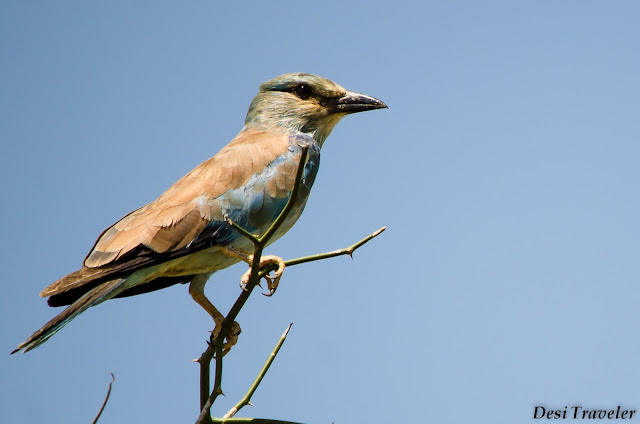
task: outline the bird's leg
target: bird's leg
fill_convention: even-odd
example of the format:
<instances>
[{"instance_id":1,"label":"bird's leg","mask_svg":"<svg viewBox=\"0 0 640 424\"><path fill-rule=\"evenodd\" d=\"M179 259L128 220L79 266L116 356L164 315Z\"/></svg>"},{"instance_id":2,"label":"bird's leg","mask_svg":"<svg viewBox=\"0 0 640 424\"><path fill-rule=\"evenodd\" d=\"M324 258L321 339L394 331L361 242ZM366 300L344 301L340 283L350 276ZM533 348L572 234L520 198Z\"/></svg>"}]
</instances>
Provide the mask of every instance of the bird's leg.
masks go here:
<instances>
[{"instance_id":1,"label":"bird's leg","mask_svg":"<svg viewBox=\"0 0 640 424\"><path fill-rule=\"evenodd\" d=\"M234 257L243 261L251 267L253 258L253 255L252 255L230 247L223 247L221 251L225 254L229 256ZM251 269L249 269L241 278L240 284L240 288L244 291L246 291L246 286L248 282Z\"/></svg>"},{"instance_id":2,"label":"bird's leg","mask_svg":"<svg viewBox=\"0 0 640 424\"><path fill-rule=\"evenodd\" d=\"M274 274L272 275L266 275L263 277L267 280L269 292L265 296L272 296L275 292L277 288L285 267L284 260L278 256L272 255L266 255L260 257L260 268L271 267L275 267ZM251 266L253 259L253 255L245 253L229 247L225 247L222 251L229 256L235 257L245 262L250 266ZM251 268L241 277L240 286L245 291L251 275Z\"/></svg>"},{"instance_id":3,"label":"bird's leg","mask_svg":"<svg viewBox=\"0 0 640 424\"><path fill-rule=\"evenodd\" d=\"M197 274L192 280L189 287L189 293L195 302L199 304L213 319L215 324L212 334L212 339L215 339L219 334L222 328L222 324L225 318L209 300L204 293L204 286L211 274ZM238 323L234 321L229 329L229 333L225 335L227 341L223 346L223 354L226 354L232 346L236 344L241 329Z\"/></svg>"}]
</instances>

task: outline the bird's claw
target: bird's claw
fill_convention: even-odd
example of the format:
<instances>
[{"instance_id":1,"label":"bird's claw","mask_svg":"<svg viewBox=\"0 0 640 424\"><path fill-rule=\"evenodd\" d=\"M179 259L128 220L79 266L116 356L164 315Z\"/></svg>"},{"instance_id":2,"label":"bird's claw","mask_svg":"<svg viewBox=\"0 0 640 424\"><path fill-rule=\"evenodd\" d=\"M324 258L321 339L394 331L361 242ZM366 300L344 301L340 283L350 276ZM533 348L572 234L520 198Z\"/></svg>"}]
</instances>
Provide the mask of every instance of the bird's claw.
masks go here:
<instances>
[{"instance_id":1,"label":"bird's claw","mask_svg":"<svg viewBox=\"0 0 640 424\"><path fill-rule=\"evenodd\" d=\"M262 268L266 266L277 266L277 268L272 275L267 274L263 277L267 280L267 287L270 291L267 293L262 294L268 297L272 296L275 292L278 286L284 270L285 266L284 260L278 256L272 255L268 255L261 258L260 267Z\"/></svg>"},{"instance_id":2,"label":"bird's claw","mask_svg":"<svg viewBox=\"0 0 640 424\"><path fill-rule=\"evenodd\" d=\"M244 291L248 291L247 286L250 278L250 271L252 270L250 270L246 272L242 277L239 284L240 288ZM261 289L262 287L259 281L255 284L258 285Z\"/></svg>"},{"instance_id":3,"label":"bird's claw","mask_svg":"<svg viewBox=\"0 0 640 424\"><path fill-rule=\"evenodd\" d=\"M241 278L240 282L240 286L243 291L248 291L247 286L250 280L251 272L251 268L249 268L249 270L244 273Z\"/></svg>"},{"instance_id":4,"label":"bird's claw","mask_svg":"<svg viewBox=\"0 0 640 424\"><path fill-rule=\"evenodd\" d=\"M278 286L285 267L284 260L278 256L272 255L261 256L259 268L260 269L271 266L277 266L277 268L272 275L264 275L263 277L267 282L268 293L264 293L262 294L269 297L274 294ZM251 268L245 272L241 278L240 283L240 287L245 291L247 291L247 286L250 280L251 274ZM248 256L249 261L253 261L253 255ZM259 282L256 284L262 288Z\"/></svg>"},{"instance_id":5,"label":"bird's claw","mask_svg":"<svg viewBox=\"0 0 640 424\"><path fill-rule=\"evenodd\" d=\"M241 333L241 329L239 324L234 321L230 326L229 330L224 339L225 341L222 347L222 356L226 355L237 342L239 334ZM219 335L222 328L222 322L218 323L217 322L211 335L211 342L216 339Z\"/></svg>"},{"instance_id":6,"label":"bird's claw","mask_svg":"<svg viewBox=\"0 0 640 424\"><path fill-rule=\"evenodd\" d=\"M263 293L264 295L269 297L274 294L279 284L280 279L285 267L284 259L274 255L261 256L260 260L259 269L271 266L275 266L277 267L272 276L268 274L263 276L267 281L268 293ZM253 262L254 256L235 249L230 247L223 248L224 253L230 256L235 257L249 264L250 268L242 276L239 284L241 289L244 291L248 291L247 287L251 277L251 267ZM262 288L259 281L256 284Z\"/></svg>"},{"instance_id":7,"label":"bird's claw","mask_svg":"<svg viewBox=\"0 0 640 424\"><path fill-rule=\"evenodd\" d=\"M279 274L281 275L274 276L266 275L263 277L267 280L268 284L269 292L267 293L262 293L264 296L271 297L275 292L279 283L280 278L282 273Z\"/></svg>"}]
</instances>

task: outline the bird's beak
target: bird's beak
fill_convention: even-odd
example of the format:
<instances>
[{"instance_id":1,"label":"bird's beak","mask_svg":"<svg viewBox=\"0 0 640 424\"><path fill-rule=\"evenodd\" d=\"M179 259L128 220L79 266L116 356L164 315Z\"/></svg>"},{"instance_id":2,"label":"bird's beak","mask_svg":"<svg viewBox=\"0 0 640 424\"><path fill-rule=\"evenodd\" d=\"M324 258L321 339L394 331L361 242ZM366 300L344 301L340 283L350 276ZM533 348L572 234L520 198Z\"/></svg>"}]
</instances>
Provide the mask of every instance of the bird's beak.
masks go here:
<instances>
[{"instance_id":1,"label":"bird's beak","mask_svg":"<svg viewBox=\"0 0 640 424\"><path fill-rule=\"evenodd\" d=\"M351 92L346 92L344 96L338 98L333 108L335 113L347 113L347 114L383 108L387 108L387 105L383 102L373 97L367 95Z\"/></svg>"}]
</instances>

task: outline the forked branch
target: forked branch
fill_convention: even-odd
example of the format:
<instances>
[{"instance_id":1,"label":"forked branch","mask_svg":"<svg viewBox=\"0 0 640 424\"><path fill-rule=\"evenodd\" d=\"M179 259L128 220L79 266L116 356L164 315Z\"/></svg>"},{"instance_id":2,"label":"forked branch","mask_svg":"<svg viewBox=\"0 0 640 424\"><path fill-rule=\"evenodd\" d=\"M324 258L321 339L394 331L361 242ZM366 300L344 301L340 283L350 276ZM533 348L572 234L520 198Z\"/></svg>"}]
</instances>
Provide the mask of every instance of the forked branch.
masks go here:
<instances>
[{"instance_id":1,"label":"forked branch","mask_svg":"<svg viewBox=\"0 0 640 424\"><path fill-rule=\"evenodd\" d=\"M284 342L293 323L291 322L279 340L276 346L270 355L262 369L245 395L231 410L224 415L223 419L232 417L241 409L245 406L251 404L251 399L272 363Z\"/></svg>"},{"instance_id":2,"label":"forked branch","mask_svg":"<svg viewBox=\"0 0 640 424\"><path fill-rule=\"evenodd\" d=\"M303 147L297 170L293 189L284 208L271 226L260 236L252 234L231 220L227 219L228 224L246 238L252 241L254 249L248 282L225 318L216 337L211 339L206 350L197 361L200 365L200 414L195 424L210 423L243 423L248 422L255 423L286 424L291 422L274 420L241 418L232 418L241 408L249 404L251 397L260 383L285 339L290 327L285 332L263 368L246 395L222 419L212 418L210 412L213 404L222 391L221 385L222 377L223 344L231 326L253 290L260 280L274 270L274 264L260 267L262 254L269 241L280 227L293 207L303 177L304 167L308 153L308 147ZM354 251L384 231L384 227L348 247L339 250L292 259L284 262L285 266L292 266L304 263L345 255L352 256ZM210 362L215 357L215 373L213 390L209 393L210 381Z\"/></svg>"},{"instance_id":3,"label":"forked branch","mask_svg":"<svg viewBox=\"0 0 640 424\"><path fill-rule=\"evenodd\" d=\"M223 344L232 324L253 290L260 280L260 262L263 249L284 221L294 205L303 178L304 166L306 162L309 148L306 146L302 148L300 160L297 169L293 189L284 208L273 223L262 236L254 235L227 218L229 225L254 243L254 249L250 275L246 285L224 320L217 336L211 340L207 348L198 361L201 367L200 398L201 411L196 423L206 423L211 422L210 411L213 404L217 398L222 393L221 384L222 372ZM213 391L209 394L210 362L214 355L216 360Z\"/></svg>"}]
</instances>

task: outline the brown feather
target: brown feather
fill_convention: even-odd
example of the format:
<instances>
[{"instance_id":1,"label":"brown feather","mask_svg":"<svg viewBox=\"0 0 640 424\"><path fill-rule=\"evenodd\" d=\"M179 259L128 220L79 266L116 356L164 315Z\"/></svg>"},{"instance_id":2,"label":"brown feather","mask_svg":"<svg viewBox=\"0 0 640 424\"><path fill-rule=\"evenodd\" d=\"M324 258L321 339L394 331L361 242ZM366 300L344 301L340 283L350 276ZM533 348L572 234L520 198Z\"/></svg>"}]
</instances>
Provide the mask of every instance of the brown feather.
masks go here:
<instances>
[{"instance_id":1,"label":"brown feather","mask_svg":"<svg viewBox=\"0 0 640 424\"><path fill-rule=\"evenodd\" d=\"M283 154L289 146L288 136L278 135L252 130L242 132L216 155L201 164L173 185L155 201L127 215L103 233L85 260L84 265L89 268L96 268L118 260L138 246L143 245L156 252L161 253L183 248L197 235L212 218L220 219L221 217L212 217L210 209L202 206L202 199L209 201L218 197L228 190L241 187L255 174L260 172L279 155ZM269 187L269 194L281 194L274 182L274 187ZM202 222L196 222L195 215L199 215ZM190 217L185 223L181 224L186 218Z\"/></svg>"},{"instance_id":2,"label":"brown feather","mask_svg":"<svg viewBox=\"0 0 640 424\"><path fill-rule=\"evenodd\" d=\"M164 262L211 246L211 241L204 237L196 243L191 242L206 229L207 222L223 219L217 208L206 205L228 190L242 186L255 174L263 171L265 167L288 148L288 137L253 131L244 131L214 157L207 160L173 185L155 201L127 215L102 233L85 261L83 268L68 275L51 284L40 293L42 297L57 296L70 291L82 294L101 283L125 276L137 270ZM270 181L274 195L288 188Z\"/></svg>"},{"instance_id":3,"label":"brown feather","mask_svg":"<svg viewBox=\"0 0 640 424\"><path fill-rule=\"evenodd\" d=\"M81 292L83 293L98 285L107 281L127 276L135 271L152 266L196 252L206 248L211 247L211 241L205 238L190 245L189 248L185 247L163 254L158 254L142 246L138 247L117 261L108 264L98 268L92 268L84 267L56 281L44 289L40 294L41 297L50 297L59 295L66 292L82 288Z\"/></svg>"}]
</instances>

